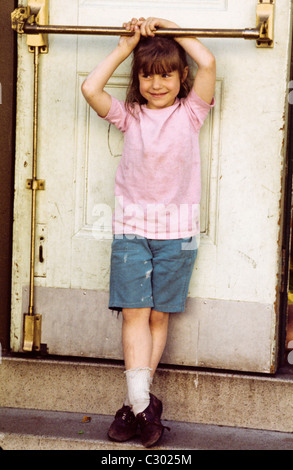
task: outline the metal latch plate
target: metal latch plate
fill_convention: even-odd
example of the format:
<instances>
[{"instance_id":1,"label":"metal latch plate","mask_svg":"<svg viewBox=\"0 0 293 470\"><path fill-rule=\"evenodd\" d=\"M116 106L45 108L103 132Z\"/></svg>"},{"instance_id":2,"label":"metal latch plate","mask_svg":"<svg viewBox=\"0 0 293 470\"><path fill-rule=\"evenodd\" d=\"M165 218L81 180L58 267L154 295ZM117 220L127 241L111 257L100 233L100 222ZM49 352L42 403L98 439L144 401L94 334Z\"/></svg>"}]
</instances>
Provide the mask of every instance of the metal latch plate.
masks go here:
<instances>
[{"instance_id":1,"label":"metal latch plate","mask_svg":"<svg viewBox=\"0 0 293 470\"><path fill-rule=\"evenodd\" d=\"M38 314L31 315L29 314L24 314L24 328L23 351L39 351L41 346L41 330L42 316Z\"/></svg>"},{"instance_id":2,"label":"metal latch plate","mask_svg":"<svg viewBox=\"0 0 293 470\"><path fill-rule=\"evenodd\" d=\"M31 15L33 15L34 22L39 25L48 25L49 13L49 0L28 0L28 6ZM31 35L27 35L27 42L30 52L34 52L34 47L39 47L41 53L48 53L48 34L39 34L35 35Z\"/></svg>"},{"instance_id":3,"label":"metal latch plate","mask_svg":"<svg viewBox=\"0 0 293 470\"><path fill-rule=\"evenodd\" d=\"M274 12L275 0L259 0L258 3L256 13L256 25L263 23L260 30L260 38L256 42L256 46L260 48L270 48L274 47Z\"/></svg>"},{"instance_id":4,"label":"metal latch plate","mask_svg":"<svg viewBox=\"0 0 293 470\"><path fill-rule=\"evenodd\" d=\"M27 179L26 184L26 189L35 190L44 190L45 188L45 180L39 179Z\"/></svg>"}]
</instances>

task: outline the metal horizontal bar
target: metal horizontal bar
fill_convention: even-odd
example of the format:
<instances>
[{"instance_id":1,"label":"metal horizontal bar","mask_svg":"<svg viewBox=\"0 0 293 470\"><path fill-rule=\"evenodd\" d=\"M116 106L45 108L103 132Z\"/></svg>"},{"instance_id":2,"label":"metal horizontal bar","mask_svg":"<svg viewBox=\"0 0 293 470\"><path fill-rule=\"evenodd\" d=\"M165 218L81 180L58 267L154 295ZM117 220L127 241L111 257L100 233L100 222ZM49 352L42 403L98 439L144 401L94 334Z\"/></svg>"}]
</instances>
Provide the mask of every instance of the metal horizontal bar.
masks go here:
<instances>
[{"instance_id":1,"label":"metal horizontal bar","mask_svg":"<svg viewBox=\"0 0 293 470\"><path fill-rule=\"evenodd\" d=\"M24 26L24 33L29 34L70 34L93 35L104 35L127 36L135 34L121 27L79 26L51 25L39 25L26 23ZM156 36L183 37L196 37L219 38L228 38L259 39L260 35L260 28L256 28L254 29L158 29L154 32Z\"/></svg>"}]
</instances>

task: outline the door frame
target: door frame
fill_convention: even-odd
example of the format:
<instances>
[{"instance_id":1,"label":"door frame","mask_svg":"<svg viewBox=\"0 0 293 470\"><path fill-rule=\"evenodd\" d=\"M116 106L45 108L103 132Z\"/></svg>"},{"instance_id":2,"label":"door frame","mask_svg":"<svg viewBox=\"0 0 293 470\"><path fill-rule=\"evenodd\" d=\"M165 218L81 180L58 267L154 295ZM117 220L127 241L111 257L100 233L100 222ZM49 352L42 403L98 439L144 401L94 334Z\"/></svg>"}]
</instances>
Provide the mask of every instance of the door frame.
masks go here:
<instances>
[{"instance_id":1,"label":"door frame","mask_svg":"<svg viewBox=\"0 0 293 470\"><path fill-rule=\"evenodd\" d=\"M12 29L10 16L17 4L17 0L8 0L1 5L0 26L5 46L0 48L0 66L1 72L0 95L0 128L7 130L0 135L0 191L1 203L0 218L1 222L0 227L0 287L1 291L0 302L0 343L1 349L0 353L9 351L10 347L10 328L11 306L12 240L13 208L14 182L15 140L15 131L16 127L15 123L16 109L16 59L17 55L16 40L16 35Z\"/></svg>"},{"instance_id":2,"label":"door frame","mask_svg":"<svg viewBox=\"0 0 293 470\"><path fill-rule=\"evenodd\" d=\"M283 186L284 201L282 211L283 224L282 229L282 275L283 277L281 283L283 287L283 292L280 292L279 319L280 325L279 329L278 362L278 366L281 367L286 364L285 349L288 314L287 316L288 300L288 287L290 275L291 238L292 236L293 211L292 204L292 196L293 158L293 103L290 104L289 99L289 87L288 89L288 100L287 133L286 160L284 163L285 167L284 176L284 188ZM293 32L292 30L291 51L291 61L290 72L288 75L289 81L293 81Z\"/></svg>"}]
</instances>

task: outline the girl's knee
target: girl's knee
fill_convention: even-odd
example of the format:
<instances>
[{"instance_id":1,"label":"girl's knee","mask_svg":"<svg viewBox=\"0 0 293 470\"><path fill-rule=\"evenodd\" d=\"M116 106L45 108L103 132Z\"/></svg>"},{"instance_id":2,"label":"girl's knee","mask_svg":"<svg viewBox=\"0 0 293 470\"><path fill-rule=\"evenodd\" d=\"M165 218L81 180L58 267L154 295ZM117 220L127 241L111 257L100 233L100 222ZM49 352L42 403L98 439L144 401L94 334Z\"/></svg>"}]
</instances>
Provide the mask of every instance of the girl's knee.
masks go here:
<instances>
[{"instance_id":1,"label":"girl's knee","mask_svg":"<svg viewBox=\"0 0 293 470\"><path fill-rule=\"evenodd\" d=\"M150 317L151 312L151 308L126 308L122 310L123 320L127 322L148 321Z\"/></svg>"},{"instance_id":2,"label":"girl's knee","mask_svg":"<svg viewBox=\"0 0 293 470\"><path fill-rule=\"evenodd\" d=\"M150 322L152 326L159 325L163 325L167 323L168 323L169 315L169 313L152 310L151 313L150 318Z\"/></svg>"}]
</instances>

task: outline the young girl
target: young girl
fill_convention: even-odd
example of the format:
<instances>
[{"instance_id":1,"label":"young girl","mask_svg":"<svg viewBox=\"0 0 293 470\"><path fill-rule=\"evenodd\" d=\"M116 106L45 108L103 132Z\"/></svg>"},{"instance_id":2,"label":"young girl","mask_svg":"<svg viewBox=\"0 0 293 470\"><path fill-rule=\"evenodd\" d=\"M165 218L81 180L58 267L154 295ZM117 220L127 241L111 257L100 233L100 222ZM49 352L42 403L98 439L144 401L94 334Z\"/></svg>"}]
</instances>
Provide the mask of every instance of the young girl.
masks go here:
<instances>
[{"instance_id":1,"label":"young girl","mask_svg":"<svg viewBox=\"0 0 293 470\"><path fill-rule=\"evenodd\" d=\"M179 28L176 24L167 20L155 18L139 18L123 24L125 28L133 32L132 36L121 37L117 46L91 73L82 85L82 91L89 104L100 116L113 124L124 133L124 143L123 154L116 174L115 185L115 213L113 223L114 236L112 246L109 309L123 311L122 336L127 392L124 404L117 412L107 435L113 440L124 441L134 436L139 426L143 445L147 447L156 444L165 429L160 420L162 409L162 402L150 392L150 385L166 343L169 313L184 311L189 283L197 252L195 236L199 232L200 164L198 137L200 128L213 104L215 80L215 60L210 51L195 38L179 38L171 39L154 36L155 28ZM111 96L103 89L116 68L130 55L134 51L131 80L125 104ZM197 72L192 85L185 52L197 63Z\"/></svg>"}]
</instances>

